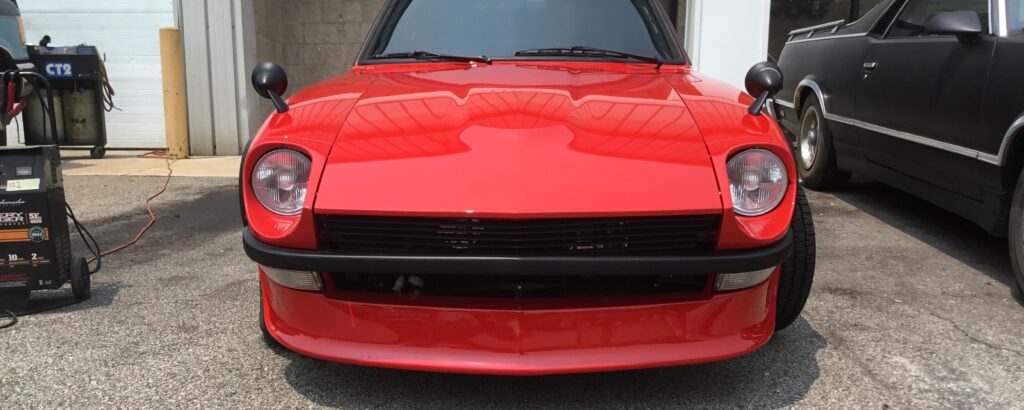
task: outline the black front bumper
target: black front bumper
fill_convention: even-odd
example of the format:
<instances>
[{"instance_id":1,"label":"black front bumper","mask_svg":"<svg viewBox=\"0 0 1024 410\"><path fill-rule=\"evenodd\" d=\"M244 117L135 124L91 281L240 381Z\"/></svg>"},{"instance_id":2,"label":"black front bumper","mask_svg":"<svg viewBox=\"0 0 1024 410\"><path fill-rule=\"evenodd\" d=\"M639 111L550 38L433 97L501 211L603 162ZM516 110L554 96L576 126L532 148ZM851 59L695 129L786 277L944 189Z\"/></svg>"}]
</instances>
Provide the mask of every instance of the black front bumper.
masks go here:
<instances>
[{"instance_id":1,"label":"black front bumper","mask_svg":"<svg viewBox=\"0 0 1024 410\"><path fill-rule=\"evenodd\" d=\"M779 266L791 255L793 238L790 232L779 242L769 247L749 250L716 252L698 256L642 256L502 257L419 256L357 255L320 251L298 250L271 246L259 241L247 226L243 234L244 249L250 258L261 265L280 269L371 274L444 275L615 275L698 275L751 272Z\"/></svg>"}]
</instances>

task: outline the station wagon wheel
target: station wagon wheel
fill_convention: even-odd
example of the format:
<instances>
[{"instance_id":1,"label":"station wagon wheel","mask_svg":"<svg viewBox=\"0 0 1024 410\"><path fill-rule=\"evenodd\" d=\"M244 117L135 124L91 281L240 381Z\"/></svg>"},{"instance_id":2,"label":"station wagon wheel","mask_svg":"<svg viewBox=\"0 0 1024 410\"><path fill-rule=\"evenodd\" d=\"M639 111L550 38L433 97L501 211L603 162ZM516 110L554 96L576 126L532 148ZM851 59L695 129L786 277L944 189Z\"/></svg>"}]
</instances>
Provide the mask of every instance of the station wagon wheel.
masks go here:
<instances>
[{"instance_id":1,"label":"station wagon wheel","mask_svg":"<svg viewBox=\"0 0 1024 410\"><path fill-rule=\"evenodd\" d=\"M826 190L839 188L847 182L852 175L848 172L839 170L837 164L837 156L833 143L833 136L823 115L824 111L816 95L809 95L803 107L799 132L797 136L797 147L796 158L799 165L797 171L803 181L803 185L813 190Z\"/></svg>"},{"instance_id":2,"label":"station wagon wheel","mask_svg":"<svg viewBox=\"0 0 1024 410\"><path fill-rule=\"evenodd\" d=\"M1010 211L1009 226L1009 241L1011 265L1015 273L1016 284L1024 296L1024 173L1022 173L1018 180L1014 193Z\"/></svg>"},{"instance_id":3,"label":"station wagon wheel","mask_svg":"<svg viewBox=\"0 0 1024 410\"><path fill-rule=\"evenodd\" d=\"M801 126L800 134L798 137L798 153L801 159L800 164L806 170L810 170L815 163L819 140L818 136L819 128L819 117L815 107L810 107Z\"/></svg>"}]
</instances>

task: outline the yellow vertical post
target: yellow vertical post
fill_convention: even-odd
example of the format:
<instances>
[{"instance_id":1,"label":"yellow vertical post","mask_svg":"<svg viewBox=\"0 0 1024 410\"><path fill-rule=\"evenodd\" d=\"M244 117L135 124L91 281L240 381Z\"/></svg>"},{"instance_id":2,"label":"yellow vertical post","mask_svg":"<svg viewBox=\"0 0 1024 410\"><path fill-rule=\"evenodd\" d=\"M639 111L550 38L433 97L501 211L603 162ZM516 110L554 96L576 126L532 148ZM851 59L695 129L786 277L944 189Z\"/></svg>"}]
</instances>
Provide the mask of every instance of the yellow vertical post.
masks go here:
<instances>
[{"instance_id":1,"label":"yellow vertical post","mask_svg":"<svg viewBox=\"0 0 1024 410\"><path fill-rule=\"evenodd\" d=\"M161 56L166 134L166 139L168 150L168 156L173 159L180 159L187 158L189 152L186 97L183 50L181 31L176 28L160 28L160 34Z\"/></svg>"}]
</instances>

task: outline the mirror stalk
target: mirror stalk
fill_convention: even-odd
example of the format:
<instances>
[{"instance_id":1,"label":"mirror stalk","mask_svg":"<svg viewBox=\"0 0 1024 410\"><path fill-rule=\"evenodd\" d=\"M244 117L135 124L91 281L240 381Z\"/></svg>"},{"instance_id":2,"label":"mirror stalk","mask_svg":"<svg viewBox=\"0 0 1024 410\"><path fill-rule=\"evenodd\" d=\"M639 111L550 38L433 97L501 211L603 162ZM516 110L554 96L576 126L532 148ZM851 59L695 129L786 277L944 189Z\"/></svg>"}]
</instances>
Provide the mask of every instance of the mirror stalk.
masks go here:
<instances>
[{"instance_id":1,"label":"mirror stalk","mask_svg":"<svg viewBox=\"0 0 1024 410\"><path fill-rule=\"evenodd\" d=\"M276 109L277 113L284 113L289 111L289 106L276 92L268 90L269 98L272 102Z\"/></svg>"},{"instance_id":2,"label":"mirror stalk","mask_svg":"<svg viewBox=\"0 0 1024 410\"><path fill-rule=\"evenodd\" d=\"M764 91L758 96L753 104L749 107L748 111L750 115L757 116L762 114L762 109L766 103L769 97L770 92Z\"/></svg>"}]
</instances>

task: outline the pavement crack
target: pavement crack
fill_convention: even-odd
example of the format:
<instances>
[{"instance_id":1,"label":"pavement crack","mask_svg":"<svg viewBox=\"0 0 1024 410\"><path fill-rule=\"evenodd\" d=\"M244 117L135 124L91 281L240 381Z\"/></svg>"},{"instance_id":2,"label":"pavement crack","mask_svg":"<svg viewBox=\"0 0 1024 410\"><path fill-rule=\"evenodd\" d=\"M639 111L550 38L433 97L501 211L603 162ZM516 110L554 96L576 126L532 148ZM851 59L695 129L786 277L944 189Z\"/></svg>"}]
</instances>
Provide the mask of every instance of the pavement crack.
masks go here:
<instances>
[{"instance_id":1,"label":"pavement crack","mask_svg":"<svg viewBox=\"0 0 1024 410\"><path fill-rule=\"evenodd\" d=\"M969 340L974 343L982 345L990 349L1006 352L1024 358L1024 351L1021 351L1003 346L1001 346L973 335L966 329L965 329L953 320L942 316L930 311L926 311L929 315L947 323Z\"/></svg>"}]
</instances>

